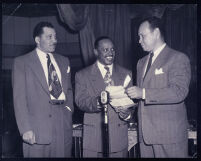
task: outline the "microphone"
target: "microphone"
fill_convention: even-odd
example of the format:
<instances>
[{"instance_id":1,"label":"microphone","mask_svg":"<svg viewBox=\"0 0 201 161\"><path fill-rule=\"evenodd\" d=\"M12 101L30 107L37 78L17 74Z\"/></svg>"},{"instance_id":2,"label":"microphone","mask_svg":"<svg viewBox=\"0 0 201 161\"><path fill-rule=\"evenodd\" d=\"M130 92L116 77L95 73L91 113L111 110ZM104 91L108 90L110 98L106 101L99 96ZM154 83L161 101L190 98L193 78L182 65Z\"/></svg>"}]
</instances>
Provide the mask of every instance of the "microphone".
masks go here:
<instances>
[{"instance_id":1,"label":"microphone","mask_svg":"<svg viewBox=\"0 0 201 161\"><path fill-rule=\"evenodd\" d=\"M104 114L103 112L104 121L102 125L103 125L102 137L104 138L102 138L103 144L103 156L104 158L108 158L109 156L109 135L108 120L108 109L109 97L109 93L106 91L102 91L100 95L100 100L101 104L104 108Z\"/></svg>"},{"instance_id":2,"label":"microphone","mask_svg":"<svg viewBox=\"0 0 201 161\"><path fill-rule=\"evenodd\" d=\"M100 99L101 101L102 106L103 104L104 110L104 124L108 124L108 114L107 116L108 109L107 105L109 102L109 93L107 91L103 91L102 90Z\"/></svg>"},{"instance_id":3,"label":"microphone","mask_svg":"<svg viewBox=\"0 0 201 161\"><path fill-rule=\"evenodd\" d=\"M109 93L106 91L102 91L101 94L101 104L104 105L108 104L109 102Z\"/></svg>"}]
</instances>

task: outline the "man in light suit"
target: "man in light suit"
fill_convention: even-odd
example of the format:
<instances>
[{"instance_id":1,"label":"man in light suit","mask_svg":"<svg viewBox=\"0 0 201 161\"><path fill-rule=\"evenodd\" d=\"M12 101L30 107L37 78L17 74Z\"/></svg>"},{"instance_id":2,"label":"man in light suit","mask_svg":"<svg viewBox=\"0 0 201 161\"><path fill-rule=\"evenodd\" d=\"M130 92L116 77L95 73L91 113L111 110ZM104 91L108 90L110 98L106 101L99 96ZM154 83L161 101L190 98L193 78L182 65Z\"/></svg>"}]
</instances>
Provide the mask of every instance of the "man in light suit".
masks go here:
<instances>
[{"instance_id":1,"label":"man in light suit","mask_svg":"<svg viewBox=\"0 0 201 161\"><path fill-rule=\"evenodd\" d=\"M137 68L137 86L134 86L127 89L127 94L132 98L139 99L138 118L139 137L141 157L154 157L159 158L163 157L167 158L176 157L187 157L188 150L187 125L187 117L186 108L184 102L189 90L189 86L191 75L190 63L188 57L184 54L171 48L164 42L163 31L161 25L160 19L153 17L145 20L140 24L138 32L139 38L139 42L144 50L150 53L138 61Z\"/></svg>"},{"instance_id":2,"label":"man in light suit","mask_svg":"<svg viewBox=\"0 0 201 161\"><path fill-rule=\"evenodd\" d=\"M89 66L82 70L76 73L75 80L75 101L77 105L81 110L85 112L84 116L83 147L83 157L103 157L103 147L102 124L103 120L102 111L102 106L100 106L99 97L100 99L100 93L105 90L106 84L104 81L108 72L112 75L111 78L114 84L112 85L118 86L122 85L127 75L128 75L132 78L131 71L128 70L118 65L113 63L116 54L114 46L112 40L108 37L99 37L95 42L94 46L95 46L94 52L97 58L97 60L93 65ZM128 125L127 121L131 118L131 110L118 110L108 104L108 108L109 144L109 157L127 157L128 149ZM131 79L129 86L133 83ZM107 70L105 69L106 65L109 69Z\"/></svg>"},{"instance_id":3,"label":"man in light suit","mask_svg":"<svg viewBox=\"0 0 201 161\"><path fill-rule=\"evenodd\" d=\"M13 73L13 93L15 114L18 127L23 139L23 151L24 157L71 157L72 135L72 113L74 109L73 104L73 96L71 82L70 66L68 58L54 53L57 42L55 29L51 23L47 22L39 22L34 29L33 36L36 43L36 49L27 54L18 57L14 59Z\"/></svg>"}]
</instances>

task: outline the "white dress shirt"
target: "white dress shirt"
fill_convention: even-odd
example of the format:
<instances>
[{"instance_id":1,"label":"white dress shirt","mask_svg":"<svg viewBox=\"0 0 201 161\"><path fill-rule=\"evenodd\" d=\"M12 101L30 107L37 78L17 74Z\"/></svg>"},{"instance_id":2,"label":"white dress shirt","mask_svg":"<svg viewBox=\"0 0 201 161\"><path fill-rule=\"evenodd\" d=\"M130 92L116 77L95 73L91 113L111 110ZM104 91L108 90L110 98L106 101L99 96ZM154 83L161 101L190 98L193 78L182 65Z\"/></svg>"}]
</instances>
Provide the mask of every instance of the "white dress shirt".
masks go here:
<instances>
[{"instance_id":1,"label":"white dress shirt","mask_svg":"<svg viewBox=\"0 0 201 161\"><path fill-rule=\"evenodd\" d=\"M109 65L105 65L101 64L97 59L97 65L100 71L103 78L104 78L107 72L107 70L103 67L107 66L109 69L111 76L112 74L113 68L113 64Z\"/></svg>"},{"instance_id":2,"label":"white dress shirt","mask_svg":"<svg viewBox=\"0 0 201 161\"><path fill-rule=\"evenodd\" d=\"M36 48L36 51L40 61L43 68L43 69L45 76L48 87L49 87L48 80L48 74L47 59L47 54L39 49L40 48ZM62 83L61 78L61 73L59 68L54 58L52 53L48 53L50 57L50 59L52 63L55 68L56 72L58 76L58 78L60 82L62 89L62 93L60 95L57 100L65 100L65 95L63 91ZM56 98L50 94L51 100L55 100Z\"/></svg>"},{"instance_id":3,"label":"white dress shirt","mask_svg":"<svg viewBox=\"0 0 201 161\"><path fill-rule=\"evenodd\" d=\"M151 66L153 63L161 52L164 48L166 45L166 43L165 43L162 45L157 49L153 52L153 53L152 61ZM145 96L145 88L143 88L143 95L142 99L143 99L147 98ZM144 71L143 78L145 74L145 73L148 63L149 57L146 63L146 67ZM150 53L149 56L150 58Z\"/></svg>"}]
</instances>

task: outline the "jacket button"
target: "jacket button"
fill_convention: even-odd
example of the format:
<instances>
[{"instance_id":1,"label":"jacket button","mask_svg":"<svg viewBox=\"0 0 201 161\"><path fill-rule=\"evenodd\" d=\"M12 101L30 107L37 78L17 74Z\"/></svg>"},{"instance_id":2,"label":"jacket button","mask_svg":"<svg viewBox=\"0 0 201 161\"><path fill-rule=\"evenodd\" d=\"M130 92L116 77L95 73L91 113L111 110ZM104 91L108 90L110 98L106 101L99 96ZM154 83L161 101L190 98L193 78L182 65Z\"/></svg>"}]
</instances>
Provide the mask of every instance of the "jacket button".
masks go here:
<instances>
[{"instance_id":1,"label":"jacket button","mask_svg":"<svg viewBox=\"0 0 201 161\"><path fill-rule=\"evenodd\" d=\"M50 113L49 115L50 119L52 116Z\"/></svg>"}]
</instances>

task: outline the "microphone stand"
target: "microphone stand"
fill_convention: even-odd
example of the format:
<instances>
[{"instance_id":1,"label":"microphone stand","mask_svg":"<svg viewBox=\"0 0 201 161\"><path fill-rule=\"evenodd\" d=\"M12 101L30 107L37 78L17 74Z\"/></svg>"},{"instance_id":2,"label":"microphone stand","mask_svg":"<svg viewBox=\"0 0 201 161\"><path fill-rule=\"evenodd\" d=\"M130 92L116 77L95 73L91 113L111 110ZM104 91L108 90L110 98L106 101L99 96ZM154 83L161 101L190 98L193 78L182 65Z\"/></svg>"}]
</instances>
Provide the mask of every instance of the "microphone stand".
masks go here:
<instances>
[{"instance_id":1,"label":"microphone stand","mask_svg":"<svg viewBox=\"0 0 201 161\"><path fill-rule=\"evenodd\" d=\"M109 93L105 91L102 91L101 94L101 104L102 104L104 108L103 109L103 120L104 118L103 124L102 135L103 133L102 137L103 145L103 157L105 158L109 158L109 132L108 128L109 130L108 125L108 107L109 99L108 101L109 95Z\"/></svg>"}]
</instances>

